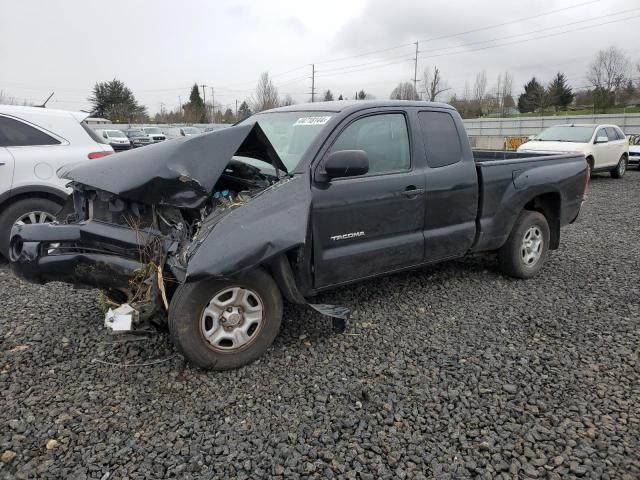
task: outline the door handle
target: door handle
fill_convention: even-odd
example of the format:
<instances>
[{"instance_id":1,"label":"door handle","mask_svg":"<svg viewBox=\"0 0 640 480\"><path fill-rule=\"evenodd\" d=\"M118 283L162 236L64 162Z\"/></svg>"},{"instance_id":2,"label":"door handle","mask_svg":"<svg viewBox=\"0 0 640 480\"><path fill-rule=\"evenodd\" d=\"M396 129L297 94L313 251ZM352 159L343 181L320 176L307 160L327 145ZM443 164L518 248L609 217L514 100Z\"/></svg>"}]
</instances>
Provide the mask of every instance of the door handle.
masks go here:
<instances>
[{"instance_id":1,"label":"door handle","mask_svg":"<svg viewBox=\"0 0 640 480\"><path fill-rule=\"evenodd\" d=\"M425 191L424 189L420 188L411 187L407 187L404 191L401 192L401 194L407 197L413 197L424 193Z\"/></svg>"},{"instance_id":2,"label":"door handle","mask_svg":"<svg viewBox=\"0 0 640 480\"><path fill-rule=\"evenodd\" d=\"M3 166L7 163L5 161L0 161L0 166Z\"/></svg>"}]
</instances>

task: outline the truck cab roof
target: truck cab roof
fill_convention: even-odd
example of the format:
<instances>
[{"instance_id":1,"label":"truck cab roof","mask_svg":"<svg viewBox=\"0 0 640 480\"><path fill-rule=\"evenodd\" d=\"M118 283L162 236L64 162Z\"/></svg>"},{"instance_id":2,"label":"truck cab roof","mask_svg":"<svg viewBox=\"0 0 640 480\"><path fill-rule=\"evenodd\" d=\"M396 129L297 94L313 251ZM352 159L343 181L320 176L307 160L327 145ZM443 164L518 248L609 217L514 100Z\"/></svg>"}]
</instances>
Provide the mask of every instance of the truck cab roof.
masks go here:
<instances>
[{"instance_id":1,"label":"truck cab roof","mask_svg":"<svg viewBox=\"0 0 640 480\"><path fill-rule=\"evenodd\" d=\"M410 107L433 107L451 110L455 110L452 106L444 103L436 102L401 100L338 100L340 101L317 102L299 104L272 109L264 112L284 112L307 111L342 112L348 113L369 108L399 107L401 108Z\"/></svg>"}]
</instances>

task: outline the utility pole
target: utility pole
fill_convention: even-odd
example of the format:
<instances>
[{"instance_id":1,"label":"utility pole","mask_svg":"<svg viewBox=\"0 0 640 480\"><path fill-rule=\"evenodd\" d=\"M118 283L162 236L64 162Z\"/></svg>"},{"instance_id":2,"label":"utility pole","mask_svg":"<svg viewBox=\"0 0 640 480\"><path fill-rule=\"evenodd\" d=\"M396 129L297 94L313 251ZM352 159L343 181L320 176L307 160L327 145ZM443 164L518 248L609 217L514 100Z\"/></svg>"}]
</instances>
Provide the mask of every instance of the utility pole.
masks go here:
<instances>
[{"instance_id":1,"label":"utility pole","mask_svg":"<svg viewBox=\"0 0 640 480\"><path fill-rule=\"evenodd\" d=\"M418 52L419 54L418 45L419 45L418 41L414 42L414 43L416 47L415 49L414 70L414 76L413 81L414 89L417 93L417 78L418 58Z\"/></svg>"},{"instance_id":2,"label":"utility pole","mask_svg":"<svg viewBox=\"0 0 640 480\"><path fill-rule=\"evenodd\" d=\"M312 81L311 86L311 102L313 103L315 100L315 65L313 64L311 64L312 68L312 72L311 81Z\"/></svg>"},{"instance_id":3,"label":"utility pole","mask_svg":"<svg viewBox=\"0 0 640 480\"><path fill-rule=\"evenodd\" d=\"M211 122L216 123L216 101L215 92L211 86Z\"/></svg>"},{"instance_id":4,"label":"utility pole","mask_svg":"<svg viewBox=\"0 0 640 480\"><path fill-rule=\"evenodd\" d=\"M235 103L235 120L237 123L238 119L238 101L236 98Z\"/></svg>"},{"instance_id":5,"label":"utility pole","mask_svg":"<svg viewBox=\"0 0 640 480\"><path fill-rule=\"evenodd\" d=\"M208 86L204 84L202 84L201 87L202 87L203 95L203 101L205 112L205 117L207 120L208 122L208 117L206 103L206 93L205 88Z\"/></svg>"}]
</instances>

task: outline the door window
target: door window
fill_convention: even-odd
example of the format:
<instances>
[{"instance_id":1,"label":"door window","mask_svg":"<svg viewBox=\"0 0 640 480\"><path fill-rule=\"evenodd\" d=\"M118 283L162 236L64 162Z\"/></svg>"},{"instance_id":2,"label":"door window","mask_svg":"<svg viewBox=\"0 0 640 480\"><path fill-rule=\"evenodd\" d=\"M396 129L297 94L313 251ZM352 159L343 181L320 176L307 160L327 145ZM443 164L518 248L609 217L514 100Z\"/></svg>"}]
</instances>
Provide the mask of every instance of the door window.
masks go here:
<instances>
[{"instance_id":1,"label":"door window","mask_svg":"<svg viewBox=\"0 0 640 480\"><path fill-rule=\"evenodd\" d=\"M453 118L450 114L445 112L426 111L418 113L419 121L425 144L427 159L427 164L432 168L440 167L457 163L461 160L462 152L460 141L460 136L455 125Z\"/></svg>"},{"instance_id":2,"label":"door window","mask_svg":"<svg viewBox=\"0 0 640 480\"><path fill-rule=\"evenodd\" d=\"M330 151L333 152L341 150L362 150L367 153L369 161L369 174L406 170L410 169L410 148L406 121L404 115L395 113L369 116L357 120L352 123L342 132L333 145Z\"/></svg>"},{"instance_id":3,"label":"door window","mask_svg":"<svg viewBox=\"0 0 640 480\"><path fill-rule=\"evenodd\" d=\"M606 128L602 128L598 130L595 138L596 140L600 137L607 137L608 139L608 136L605 129Z\"/></svg>"},{"instance_id":4,"label":"door window","mask_svg":"<svg viewBox=\"0 0 640 480\"><path fill-rule=\"evenodd\" d=\"M61 143L61 142L39 130L24 123L4 116L0 116L0 147L30 146L51 145L56 145Z\"/></svg>"},{"instance_id":5,"label":"door window","mask_svg":"<svg viewBox=\"0 0 640 480\"><path fill-rule=\"evenodd\" d=\"M619 139L617 133L613 127L606 127L605 130L606 130L609 141L616 141Z\"/></svg>"}]
</instances>

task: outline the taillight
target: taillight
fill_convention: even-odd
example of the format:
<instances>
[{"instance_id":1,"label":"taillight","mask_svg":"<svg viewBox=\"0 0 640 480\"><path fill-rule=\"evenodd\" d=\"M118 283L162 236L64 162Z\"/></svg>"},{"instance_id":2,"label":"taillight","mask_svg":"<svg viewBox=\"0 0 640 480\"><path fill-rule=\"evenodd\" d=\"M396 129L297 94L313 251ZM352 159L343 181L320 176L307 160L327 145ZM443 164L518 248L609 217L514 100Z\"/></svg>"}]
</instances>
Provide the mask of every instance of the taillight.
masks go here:
<instances>
[{"instance_id":1,"label":"taillight","mask_svg":"<svg viewBox=\"0 0 640 480\"><path fill-rule=\"evenodd\" d=\"M98 152L92 152L88 154L88 159L97 159L111 154L114 152L106 151L102 151Z\"/></svg>"}]
</instances>

